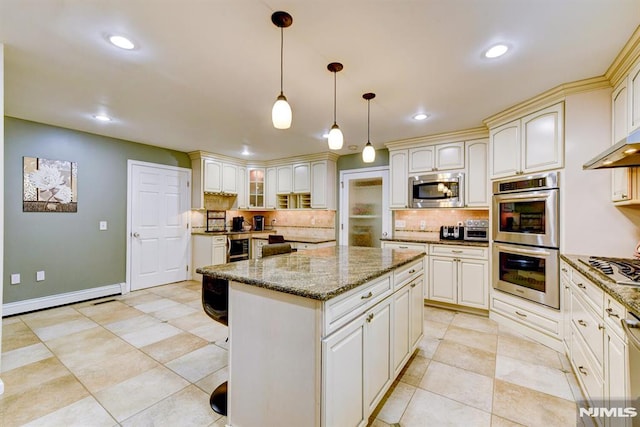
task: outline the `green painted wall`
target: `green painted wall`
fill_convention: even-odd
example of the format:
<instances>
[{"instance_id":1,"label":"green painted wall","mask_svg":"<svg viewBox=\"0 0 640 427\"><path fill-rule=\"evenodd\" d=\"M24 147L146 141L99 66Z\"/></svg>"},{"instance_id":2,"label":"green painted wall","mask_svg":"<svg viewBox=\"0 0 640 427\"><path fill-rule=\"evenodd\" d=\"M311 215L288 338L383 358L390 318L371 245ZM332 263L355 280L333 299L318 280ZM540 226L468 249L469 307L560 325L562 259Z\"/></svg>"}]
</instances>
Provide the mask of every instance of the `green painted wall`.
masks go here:
<instances>
[{"instance_id":1,"label":"green painted wall","mask_svg":"<svg viewBox=\"0 0 640 427\"><path fill-rule=\"evenodd\" d=\"M191 163L187 154L180 152L12 118L5 117L5 172L4 303L8 303L125 282L126 254L127 164L128 159L191 168ZM22 212L23 170L23 156L76 161L78 165L78 213L44 213ZM21 284L10 285L11 273L21 273ZM45 270L46 281L36 282L35 277L38 270ZM101 220L108 220L108 231L99 231L98 225Z\"/></svg>"},{"instance_id":2,"label":"green painted wall","mask_svg":"<svg viewBox=\"0 0 640 427\"><path fill-rule=\"evenodd\" d=\"M374 163L364 163L362 160L362 155L360 152L355 154L340 156L337 161L337 167L338 173L343 170L355 169L372 167L385 166L389 165L389 150L385 148L383 149L376 149L376 157Z\"/></svg>"}]
</instances>

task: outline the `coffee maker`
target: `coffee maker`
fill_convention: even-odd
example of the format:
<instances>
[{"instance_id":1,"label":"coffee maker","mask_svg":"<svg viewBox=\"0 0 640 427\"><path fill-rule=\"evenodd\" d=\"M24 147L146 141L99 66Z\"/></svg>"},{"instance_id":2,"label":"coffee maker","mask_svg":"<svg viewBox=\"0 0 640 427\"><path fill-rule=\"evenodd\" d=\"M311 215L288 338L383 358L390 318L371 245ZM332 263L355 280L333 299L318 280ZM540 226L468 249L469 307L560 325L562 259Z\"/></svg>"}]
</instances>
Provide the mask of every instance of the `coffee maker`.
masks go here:
<instances>
[{"instance_id":1,"label":"coffee maker","mask_svg":"<svg viewBox=\"0 0 640 427\"><path fill-rule=\"evenodd\" d=\"M241 217L233 217L232 220L232 231L236 232L239 231L243 231L243 229L244 217L239 216Z\"/></svg>"},{"instance_id":2,"label":"coffee maker","mask_svg":"<svg viewBox=\"0 0 640 427\"><path fill-rule=\"evenodd\" d=\"M263 231L264 229L264 216L262 215L255 215L253 218L254 226L254 230L257 231Z\"/></svg>"}]
</instances>

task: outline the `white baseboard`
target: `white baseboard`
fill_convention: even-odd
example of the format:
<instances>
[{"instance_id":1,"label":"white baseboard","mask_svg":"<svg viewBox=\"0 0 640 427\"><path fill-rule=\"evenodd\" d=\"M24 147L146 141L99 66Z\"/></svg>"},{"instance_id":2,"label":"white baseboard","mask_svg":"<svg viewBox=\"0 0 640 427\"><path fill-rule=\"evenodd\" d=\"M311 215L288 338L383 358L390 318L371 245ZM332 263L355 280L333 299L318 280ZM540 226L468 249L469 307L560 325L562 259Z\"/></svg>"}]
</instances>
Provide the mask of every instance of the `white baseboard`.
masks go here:
<instances>
[{"instance_id":1,"label":"white baseboard","mask_svg":"<svg viewBox=\"0 0 640 427\"><path fill-rule=\"evenodd\" d=\"M117 284L109 285L90 289L43 297L10 303L3 304L2 309L2 316L6 316L23 313L36 310L44 309L66 304L79 302L111 295L118 295L123 293L124 285L122 282Z\"/></svg>"}]
</instances>

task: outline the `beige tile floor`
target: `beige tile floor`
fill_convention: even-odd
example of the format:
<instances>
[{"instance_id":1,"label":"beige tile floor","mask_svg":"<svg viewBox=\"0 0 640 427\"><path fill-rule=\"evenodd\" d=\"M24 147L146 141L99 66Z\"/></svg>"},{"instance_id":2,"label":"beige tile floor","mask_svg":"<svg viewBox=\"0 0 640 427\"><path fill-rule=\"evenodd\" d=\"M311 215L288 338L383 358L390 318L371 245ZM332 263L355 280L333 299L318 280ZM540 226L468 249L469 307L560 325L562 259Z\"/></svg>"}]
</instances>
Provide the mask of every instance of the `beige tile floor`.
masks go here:
<instances>
[{"instance_id":1,"label":"beige tile floor","mask_svg":"<svg viewBox=\"0 0 640 427\"><path fill-rule=\"evenodd\" d=\"M5 318L3 324L1 377L5 385L5 393L0 396L0 426L18 426L224 426L226 418L213 413L208 404L209 393L227 378L227 329L203 314L200 298L200 283L191 281L162 286L128 294ZM425 306L425 336L417 351L371 417L370 427L399 426L576 426L576 400L582 397L564 356L543 346L504 330L487 318Z\"/></svg>"}]
</instances>

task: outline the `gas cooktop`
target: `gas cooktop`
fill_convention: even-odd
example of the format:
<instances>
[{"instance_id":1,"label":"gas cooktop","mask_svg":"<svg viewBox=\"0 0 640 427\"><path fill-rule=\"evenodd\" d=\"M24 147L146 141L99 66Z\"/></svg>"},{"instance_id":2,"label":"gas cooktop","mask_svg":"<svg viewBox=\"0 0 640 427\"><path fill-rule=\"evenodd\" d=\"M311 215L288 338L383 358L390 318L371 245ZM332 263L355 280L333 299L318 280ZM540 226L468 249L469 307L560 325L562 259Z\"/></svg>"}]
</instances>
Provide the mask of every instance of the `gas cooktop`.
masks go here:
<instances>
[{"instance_id":1,"label":"gas cooktop","mask_svg":"<svg viewBox=\"0 0 640 427\"><path fill-rule=\"evenodd\" d=\"M640 260L636 259L629 259L592 256L590 257L580 257L579 261L599 271L599 272L612 279L618 284L636 286L640 287Z\"/></svg>"}]
</instances>

